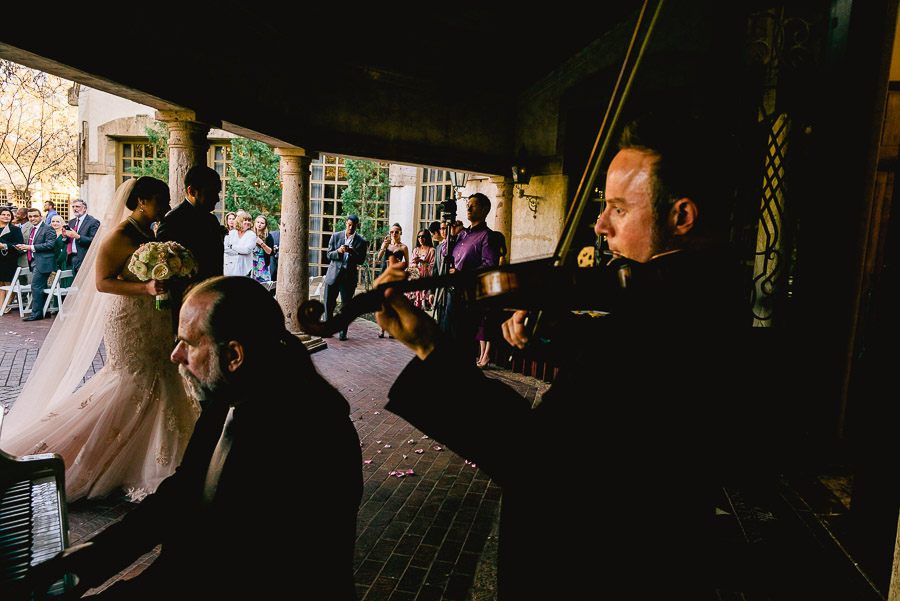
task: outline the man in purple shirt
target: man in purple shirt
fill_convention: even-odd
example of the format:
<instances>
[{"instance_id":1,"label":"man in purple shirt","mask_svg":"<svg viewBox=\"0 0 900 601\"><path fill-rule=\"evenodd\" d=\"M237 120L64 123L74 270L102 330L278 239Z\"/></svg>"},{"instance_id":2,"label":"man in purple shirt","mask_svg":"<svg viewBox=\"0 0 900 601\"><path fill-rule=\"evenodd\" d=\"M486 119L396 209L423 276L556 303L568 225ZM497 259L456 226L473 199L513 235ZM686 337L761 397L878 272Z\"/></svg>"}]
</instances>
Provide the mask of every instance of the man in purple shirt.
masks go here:
<instances>
[{"instance_id":1,"label":"man in purple shirt","mask_svg":"<svg viewBox=\"0 0 900 601\"><path fill-rule=\"evenodd\" d=\"M476 193L468 198L466 210L470 226L457 234L449 236L447 243L443 246L442 259L446 257L447 249L451 248L452 263L449 272L474 270L498 265L501 255L500 236L486 225L485 220L491 208L491 200L483 193ZM447 309L439 325L442 331L458 341L464 342L475 339L475 334L478 324L479 316L473 315L460 291L456 290L449 295Z\"/></svg>"}]
</instances>

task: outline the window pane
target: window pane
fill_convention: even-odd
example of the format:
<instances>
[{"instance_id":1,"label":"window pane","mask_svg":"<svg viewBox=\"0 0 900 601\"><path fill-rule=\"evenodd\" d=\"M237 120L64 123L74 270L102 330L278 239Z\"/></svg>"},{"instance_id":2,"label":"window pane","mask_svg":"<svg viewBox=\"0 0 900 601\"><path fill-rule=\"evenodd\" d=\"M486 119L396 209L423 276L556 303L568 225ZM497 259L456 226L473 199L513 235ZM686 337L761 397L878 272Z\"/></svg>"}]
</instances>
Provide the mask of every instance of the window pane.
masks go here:
<instances>
[{"instance_id":1,"label":"window pane","mask_svg":"<svg viewBox=\"0 0 900 601\"><path fill-rule=\"evenodd\" d=\"M129 157L129 159L132 155L132 146L133 145L125 143L127 144L123 144L123 157Z\"/></svg>"},{"instance_id":2,"label":"window pane","mask_svg":"<svg viewBox=\"0 0 900 601\"><path fill-rule=\"evenodd\" d=\"M322 231L322 217L310 217L310 231Z\"/></svg>"},{"instance_id":3,"label":"window pane","mask_svg":"<svg viewBox=\"0 0 900 601\"><path fill-rule=\"evenodd\" d=\"M315 198L318 199L322 198L323 190L323 185L320 183L313 183L311 186L311 190L310 194L311 198Z\"/></svg>"},{"instance_id":4,"label":"window pane","mask_svg":"<svg viewBox=\"0 0 900 601\"><path fill-rule=\"evenodd\" d=\"M318 215L322 214L322 200L311 200L310 205L310 213L314 215Z\"/></svg>"},{"instance_id":5,"label":"window pane","mask_svg":"<svg viewBox=\"0 0 900 601\"><path fill-rule=\"evenodd\" d=\"M321 246L321 233L310 233L310 240L309 244L311 248L312 247L316 248Z\"/></svg>"},{"instance_id":6,"label":"window pane","mask_svg":"<svg viewBox=\"0 0 900 601\"><path fill-rule=\"evenodd\" d=\"M329 246L331 237L333 235L330 233L323 233L321 236L321 240L322 242L321 247L326 248Z\"/></svg>"},{"instance_id":7,"label":"window pane","mask_svg":"<svg viewBox=\"0 0 900 601\"><path fill-rule=\"evenodd\" d=\"M325 166L325 175L324 179L327 181L332 181L336 179L336 168L333 166Z\"/></svg>"},{"instance_id":8,"label":"window pane","mask_svg":"<svg viewBox=\"0 0 900 601\"><path fill-rule=\"evenodd\" d=\"M326 215L334 215L334 205L335 205L334 201L323 201L324 208L323 213Z\"/></svg>"},{"instance_id":9,"label":"window pane","mask_svg":"<svg viewBox=\"0 0 900 601\"><path fill-rule=\"evenodd\" d=\"M330 232L334 232L334 218L324 217L322 220L322 226L321 231Z\"/></svg>"},{"instance_id":10,"label":"window pane","mask_svg":"<svg viewBox=\"0 0 900 601\"><path fill-rule=\"evenodd\" d=\"M223 152L223 147L221 146L214 146L214 160L217 161L221 161L224 159Z\"/></svg>"},{"instance_id":11,"label":"window pane","mask_svg":"<svg viewBox=\"0 0 900 601\"><path fill-rule=\"evenodd\" d=\"M315 163L312 167L311 178L314 180L323 180L323 167L320 165L315 165Z\"/></svg>"},{"instance_id":12,"label":"window pane","mask_svg":"<svg viewBox=\"0 0 900 601\"><path fill-rule=\"evenodd\" d=\"M335 186L332 184L325 184L324 189L323 198L330 199L334 199L335 190Z\"/></svg>"},{"instance_id":13,"label":"window pane","mask_svg":"<svg viewBox=\"0 0 900 601\"><path fill-rule=\"evenodd\" d=\"M346 181L347 177L346 167L339 167L338 170L338 179L342 181Z\"/></svg>"}]
</instances>

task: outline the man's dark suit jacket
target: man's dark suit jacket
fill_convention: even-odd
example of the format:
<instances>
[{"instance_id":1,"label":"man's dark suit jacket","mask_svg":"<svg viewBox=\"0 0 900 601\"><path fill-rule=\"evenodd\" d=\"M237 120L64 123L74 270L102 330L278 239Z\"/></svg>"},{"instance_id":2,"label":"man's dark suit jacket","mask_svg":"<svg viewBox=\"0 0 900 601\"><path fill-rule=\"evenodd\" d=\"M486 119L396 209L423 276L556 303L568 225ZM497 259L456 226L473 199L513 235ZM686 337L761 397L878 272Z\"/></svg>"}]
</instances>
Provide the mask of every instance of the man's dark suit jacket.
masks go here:
<instances>
[{"instance_id":1,"label":"man's dark suit jacket","mask_svg":"<svg viewBox=\"0 0 900 601\"><path fill-rule=\"evenodd\" d=\"M709 452L735 444L728 430L713 425L724 422L734 395L723 398L740 318L741 290L726 284L726 265L714 254L701 258L684 251L655 260L663 278L652 275L605 318L574 316L553 333L554 349L546 352L560 367L558 378L536 407L500 380L489 378L471 363L469 341L456 347L444 342L423 361L415 357L393 384L386 407L484 470L503 490L499 540L498 599L577 599L596 582L613 591L640 583L648 589L664 587L671 598L700 599L710 595L694 593L695 586L709 594L711 531L718 472L715 464L727 455ZM453 374L452 386L433 386L448 374ZM689 334L678 337L679 327L691 323Z\"/></svg>"},{"instance_id":2,"label":"man's dark suit jacket","mask_svg":"<svg viewBox=\"0 0 900 601\"><path fill-rule=\"evenodd\" d=\"M103 580L162 542L161 554L145 572L130 581L110 588L111 598L161 599L166 593L180 599L277 599L303 597L302 591L322 590L321 599L354 600L353 563L357 513L362 491L362 468L359 438L350 419L347 401L318 374L300 341L291 338L289 352L277 353L273 365L282 380L273 388L278 394L255 394L234 408L231 449L223 466L215 497L207 504L202 499L207 470L235 392L227 389L209 401L201 414L179 468L124 519L91 539L96 544L90 551L88 581Z\"/></svg>"},{"instance_id":3,"label":"man's dark suit jacket","mask_svg":"<svg viewBox=\"0 0 900 601\"><path fill-rule=\"evenodd\" d=\"M100 221L90 215L86 215L83 219L76 232L81 237L73 241L77 251L72 258L72 267L75 274L79 269L81 264L84 259L96 233L100 225ZM78 218L73 218L68 223L70 228L74 229Z\"/></svg>"},{"instance_id":4,"label":"man's dark suit jacket","mask_svg":"<svg viewBox=\"0 0 900 601\"><path fill-rule=\"evenodd\" d=\"M199 210L187 199L168 213L158 225L156 235L158 241L173 241L179 243L192 253L198 266L198 273L192 278L178 278L170 283L170 293L173 309L173 316L176 324L184 291L188 285L211 277L223 275L224 253L224 240L221 227L215 216L208 212Z\"/></svg>"},{"instance_id":5,"label":"man's dark suit jacket","mask_svg":"<svg viewBox=\"0 0 900 601\"><path fill-rule=\"evenodd\" d=\"M57 270L56 249L56 243L57 235L54 229L48 225L40 223L31 243L34 248L31 260L32 279L31 283L32 299L32 309L34 313L42 313L45 298L44 291L51 273ZM29 240L25 240L26 245Z\"/></svg>"},{"instance_id":6,"label":"man's dark suit jacket","mask_svg":"<svg viewBox=\"0 0 900 601\"><path fill-rule=\"evenodd\" d=\"M358 266L365 262L368 243L357 230L354 236L349 251L346 255L346 262L344 262L345 255L338 252L339 248L346 243L346 231L342 230L333 234L330 239L327 257L330 261L325 278L325 285L334 285L337 281L339 276L345 278L345 281L352 282L355 288L358 275Z\"/></svg>"},{"instance_id":7,"label":"man's dark suit jacket","mask_svg":"<svg viewBox=\"0 0 900 601\"><path fill-rule=\"evenodd\" d=\"M271 278L273 281L277 280L278 260L278 250L274 250L271 256L270 271ZM270 234L272 238L274 245L280 247L280 230L276 230Z\"/></svg>"}]
</instances>

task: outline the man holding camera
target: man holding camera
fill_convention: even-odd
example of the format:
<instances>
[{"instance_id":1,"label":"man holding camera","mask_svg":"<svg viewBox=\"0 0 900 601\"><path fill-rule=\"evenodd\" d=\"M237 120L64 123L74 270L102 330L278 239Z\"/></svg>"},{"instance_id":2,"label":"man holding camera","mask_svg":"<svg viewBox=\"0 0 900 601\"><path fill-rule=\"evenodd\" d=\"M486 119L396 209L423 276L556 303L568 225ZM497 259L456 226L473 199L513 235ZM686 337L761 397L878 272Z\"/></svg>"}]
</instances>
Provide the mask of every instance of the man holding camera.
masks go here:
<instances>
[{"instance_id":1,"label":"man holding camera","mask_svg":"<svg viewBox=\"0 0 900 601\"><path fill-rule=\"evenodd\" d=\"M337 303L337 297L340 293L342 304L347 303L354 295L358 279L358 266L364 263L369 243L357 232L359 225L359 218L356 214L347 217L345 230L337 232L331 236L327 256L330 262L325 277L325 304L327 319L331 319ZM340 333L339 340L347 340L347 328Z\"/></svg>"}]
</instances>

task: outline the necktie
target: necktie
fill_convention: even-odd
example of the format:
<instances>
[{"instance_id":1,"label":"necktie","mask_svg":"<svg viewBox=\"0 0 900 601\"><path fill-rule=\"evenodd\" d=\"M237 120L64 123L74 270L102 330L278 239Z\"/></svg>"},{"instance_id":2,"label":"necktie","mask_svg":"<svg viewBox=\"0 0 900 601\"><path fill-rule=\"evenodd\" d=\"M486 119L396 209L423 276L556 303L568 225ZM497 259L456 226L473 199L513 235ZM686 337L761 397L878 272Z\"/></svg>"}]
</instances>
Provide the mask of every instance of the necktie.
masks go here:
<instances>
[{"instance_id":1,"label":"necktie","mask_svg":"<svg viewBox=\"0 0 900 601\"><path fill-rule=\"evenodd\" d=\"M32 245L37 231L39 226L40 225L33 227L29 240L29 245ZM27 252L27 258L30 263L32 260L32 251L29 249Z\"/></svg>"},{"instance_id":2,"label":"necktie","mask_svg":"<svg viewBox=\"0 0 900 601\"><path fill-rule=\"evenodd\" d=\"M222 469L226 458L231 448L232 440L230 429L233 421L233 415L234 407L230 407L227 415L222 432L211 459L204 484L203 501L207 504L211 503L215 496Z\"/></svg>"}]
</instances>

